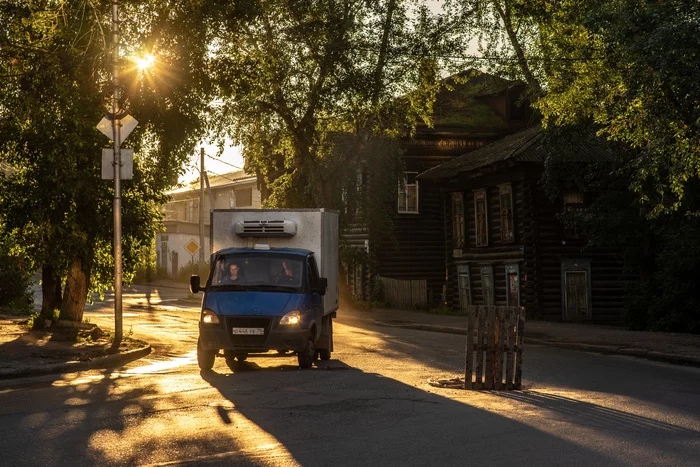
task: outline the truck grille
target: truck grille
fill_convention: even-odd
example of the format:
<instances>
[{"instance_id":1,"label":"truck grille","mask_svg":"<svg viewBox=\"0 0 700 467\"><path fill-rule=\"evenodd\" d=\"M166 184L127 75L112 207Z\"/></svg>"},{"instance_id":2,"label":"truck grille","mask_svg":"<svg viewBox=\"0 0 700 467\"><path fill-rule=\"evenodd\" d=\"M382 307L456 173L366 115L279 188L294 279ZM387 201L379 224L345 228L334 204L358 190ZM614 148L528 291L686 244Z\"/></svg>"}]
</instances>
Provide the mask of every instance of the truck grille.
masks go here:
<instances>
[{"instance_id":1,"label":"truck grille","mask_svg":"<svg viewBox=\"0 0 700 467\"><path fill-rule=\"evenodd\" d=\"M249 317L227 317L226 322L227 330L232 343L237 347L264 348L271 326L271 318ZM264 335L232 335L232 328L264 328Z\"/></svg>"}]
</instances>

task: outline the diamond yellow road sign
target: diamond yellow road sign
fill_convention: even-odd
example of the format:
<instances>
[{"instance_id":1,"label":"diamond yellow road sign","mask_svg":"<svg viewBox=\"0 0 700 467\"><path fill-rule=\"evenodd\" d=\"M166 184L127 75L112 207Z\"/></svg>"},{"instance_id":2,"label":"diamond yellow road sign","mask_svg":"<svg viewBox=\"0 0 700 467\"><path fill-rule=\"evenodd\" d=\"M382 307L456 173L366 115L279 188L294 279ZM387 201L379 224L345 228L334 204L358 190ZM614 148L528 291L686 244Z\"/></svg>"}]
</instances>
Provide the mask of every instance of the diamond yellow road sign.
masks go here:
<instances>
[{"instance_id":1,"label":"diamond yellow road sign","mask_svg":"<svg viewBox=\"0 0 700 467\"><path fill-rule=\"evenodd\" d=\"M191 240L185 245L185 249L192 255L196 254L200 247L196 241L195 240Z\"/></svg>"}]
</instances>

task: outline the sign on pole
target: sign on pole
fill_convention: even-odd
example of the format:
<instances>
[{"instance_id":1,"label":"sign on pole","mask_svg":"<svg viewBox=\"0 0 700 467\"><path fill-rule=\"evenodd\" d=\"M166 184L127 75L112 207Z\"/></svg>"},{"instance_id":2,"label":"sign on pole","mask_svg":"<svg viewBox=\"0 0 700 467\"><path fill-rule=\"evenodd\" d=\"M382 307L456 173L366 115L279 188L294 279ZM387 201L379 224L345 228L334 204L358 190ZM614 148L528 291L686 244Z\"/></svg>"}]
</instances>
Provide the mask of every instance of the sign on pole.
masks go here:
<instances>
[{"instance_id":1,"label":"sign on pole","mask_svg":"<svg viewBox=\"0 0 700 467\"><path fill-rule=\"evenodd\" d=\"M120 138L119 144L121 144L130 134L138 124L138 122L135 118L128 114L117 121L120 126L119 132ZM113 131L112 122L114 117L107 115L97 124L97 129L109 138L113 139Z\"/></svg>"},{"instance_id":2,"label":"sign on pole","mask_svg":"<svg viewBox=\"0 0 700 467\"><path fill-rule=\"evenodd\" d=\"M114 180L114 150L111 148L102 148L102 179L107 180ZM120 149L122 166L121 169L121 180L129 180L133 179L133 149L124 149Z\"/></svg>"},{"instance_id":3,"label":"sign on pole","mask_svg":"<svg viewBox=\"0 0 700 467\"><path fill-rule=\"evenodd\" d=\"M198 252L200 247L198 244L195 240L191 240L185 245L185 249L193 256Z\"/></svg>"}]
</instances>

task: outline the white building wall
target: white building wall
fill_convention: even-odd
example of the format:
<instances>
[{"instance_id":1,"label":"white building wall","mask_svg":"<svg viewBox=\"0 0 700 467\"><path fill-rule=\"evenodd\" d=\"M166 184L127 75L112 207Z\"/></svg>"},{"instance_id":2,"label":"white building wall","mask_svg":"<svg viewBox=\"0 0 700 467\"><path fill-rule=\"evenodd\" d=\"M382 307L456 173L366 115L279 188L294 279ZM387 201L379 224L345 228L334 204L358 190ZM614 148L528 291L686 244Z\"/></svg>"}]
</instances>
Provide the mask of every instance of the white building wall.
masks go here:
<instances>
[{"instance_id":1,"label":"white building wall","mask_svg":"<svg viewBox=\"0 0 700 467\"><path fill-rule=\"evenodd\" d=\"M159 271L165 270L169 278L191 271L191 264L193 256L185 249L185 245L193 239L199 245L199 234L184 234L180 231L198 232L200 191L198 183L191 190L177 190L171 194L172 199L165 207L167 231L156 236L157 267ZM237 207L235 196L235 190L251 188L251 205L244 208L253 209L261 208L261 195L254 176L232 181L227 180L224 184L211 186L214 209L229 209ZM209 194L205 187L203 204L205 232L204 244L205 262L208 262L210 253L209 230L211 204ZM196 264L199 260L199 250L193 257ZM165 246L167 250L164 256L163 247ZM166 245L162 243L167 237Z\"/></svg>"},{"instance_id":2,"label":"white building wall","mask_svg":"<svg viewBox=\"0 0 700 467\"><path fill-rule=\"evenodd\" d=\"M193 239L199 246L200 242L199 236L195 235L178 233L161 233L156 235L157 269L162 270L165 266L167 277L175 278L179 273L184 273L183 268L192 272L192 259L195 264L199 262L200 254L199 250L193 255L184 247ZM207 233L204 238L204 257L206 264L209 261L210 247L209 235ZM167 250L165 259L163 259L163 247L167 245ZM204 276L204 272L200 271L199 274ZM167 237L167 241L163 239ZM177 267L177 271L173 268Z\"/></svg>"}]
</instances>

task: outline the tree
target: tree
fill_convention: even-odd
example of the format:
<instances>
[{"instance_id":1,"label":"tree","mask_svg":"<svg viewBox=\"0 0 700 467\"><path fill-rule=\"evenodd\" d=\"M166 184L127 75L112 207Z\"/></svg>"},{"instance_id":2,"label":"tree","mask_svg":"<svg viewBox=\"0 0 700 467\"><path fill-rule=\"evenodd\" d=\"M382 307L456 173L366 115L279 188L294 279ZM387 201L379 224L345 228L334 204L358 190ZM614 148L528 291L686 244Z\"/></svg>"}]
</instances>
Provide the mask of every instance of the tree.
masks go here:
<instances>
[{"instance_id":1,"label":"tree","mask_svg":"<svg viewBox=\"0 0 700 467\"><path fill-rule=\"evenodd\" d=\"M681 209L686 184L700 175L700 85L697 79L700 69L697 53L700 45L700 4L691 0L676 0L661 2L631 0L595 1L571 0L560 2L513 0L492 0L484 2L456 0L448 3L463 15L462 20L478 31L483 51L493 60L488 62L491 67L521 77L536 90L538 85L542 91L533 105L541 112L545 126L593 124L609 139L621 142L640 151L628 153L632 187L652 217L668 209Z\"/></svg>"},{"instance_id":2,"label":"tree","mask_svg":"<svg viewBox=\"0 0 700 467\"><path fill-rule=\"evenodd\" d=\"M42 315L51 320L55 306L60 306L62 318L80 320L89 291L100 291L112 282L112 186L100 177L100 153L109 143L94 127L104 114L103 102L109 91L109 27L111 1L69 0L50 2L28 0L4 2L0 8L0 159L17 169L15 173L0 178L0 219L4 222L6 234L21 240L17 252L42 269L43 289ZM122 193L123 209L124 278L128 283L158 228L159 206L165 202L164 190L170 187L205 126L203 115L210 99L207 90L205 26L195 2L148 1L123 1L124 30L134 39L119 63L124 72L121 105L137 114L141 124L129 139L137 153L133 181L124 184ZM160 72L169 74L166 79L156 77L148 87L138 84L136 70L128 70L126 57L142 48L157 55Z\"/></svg>"},{"instance_id":3,"label":"tree","mask_svg":"<svg viewBox=\"0 0 700 467\"><path fill-rule=\"evenodd\" d=\"M216 79L221 99L220 128L230 129L233 140L245 147L246 168L257 174L268 205L295 207L326 206L336 180L349 177L357 179L358 154L336 149L339 134L354 134L368 142L371 136L393 136L411 131L418 115L428 116L438 77L436 65L429 57L442 39L439 35L431 38L426 34L431 18L424 9L411 16L408 2L393 0L375 3L356 0L307 2L298 0L278 0L267 2L243 2L229 5L218 12L215 45ZM339 153L345 154L344 166L329 160ZM342 174L334 170L345 169Z\"/></svg>"}]
</instances>

